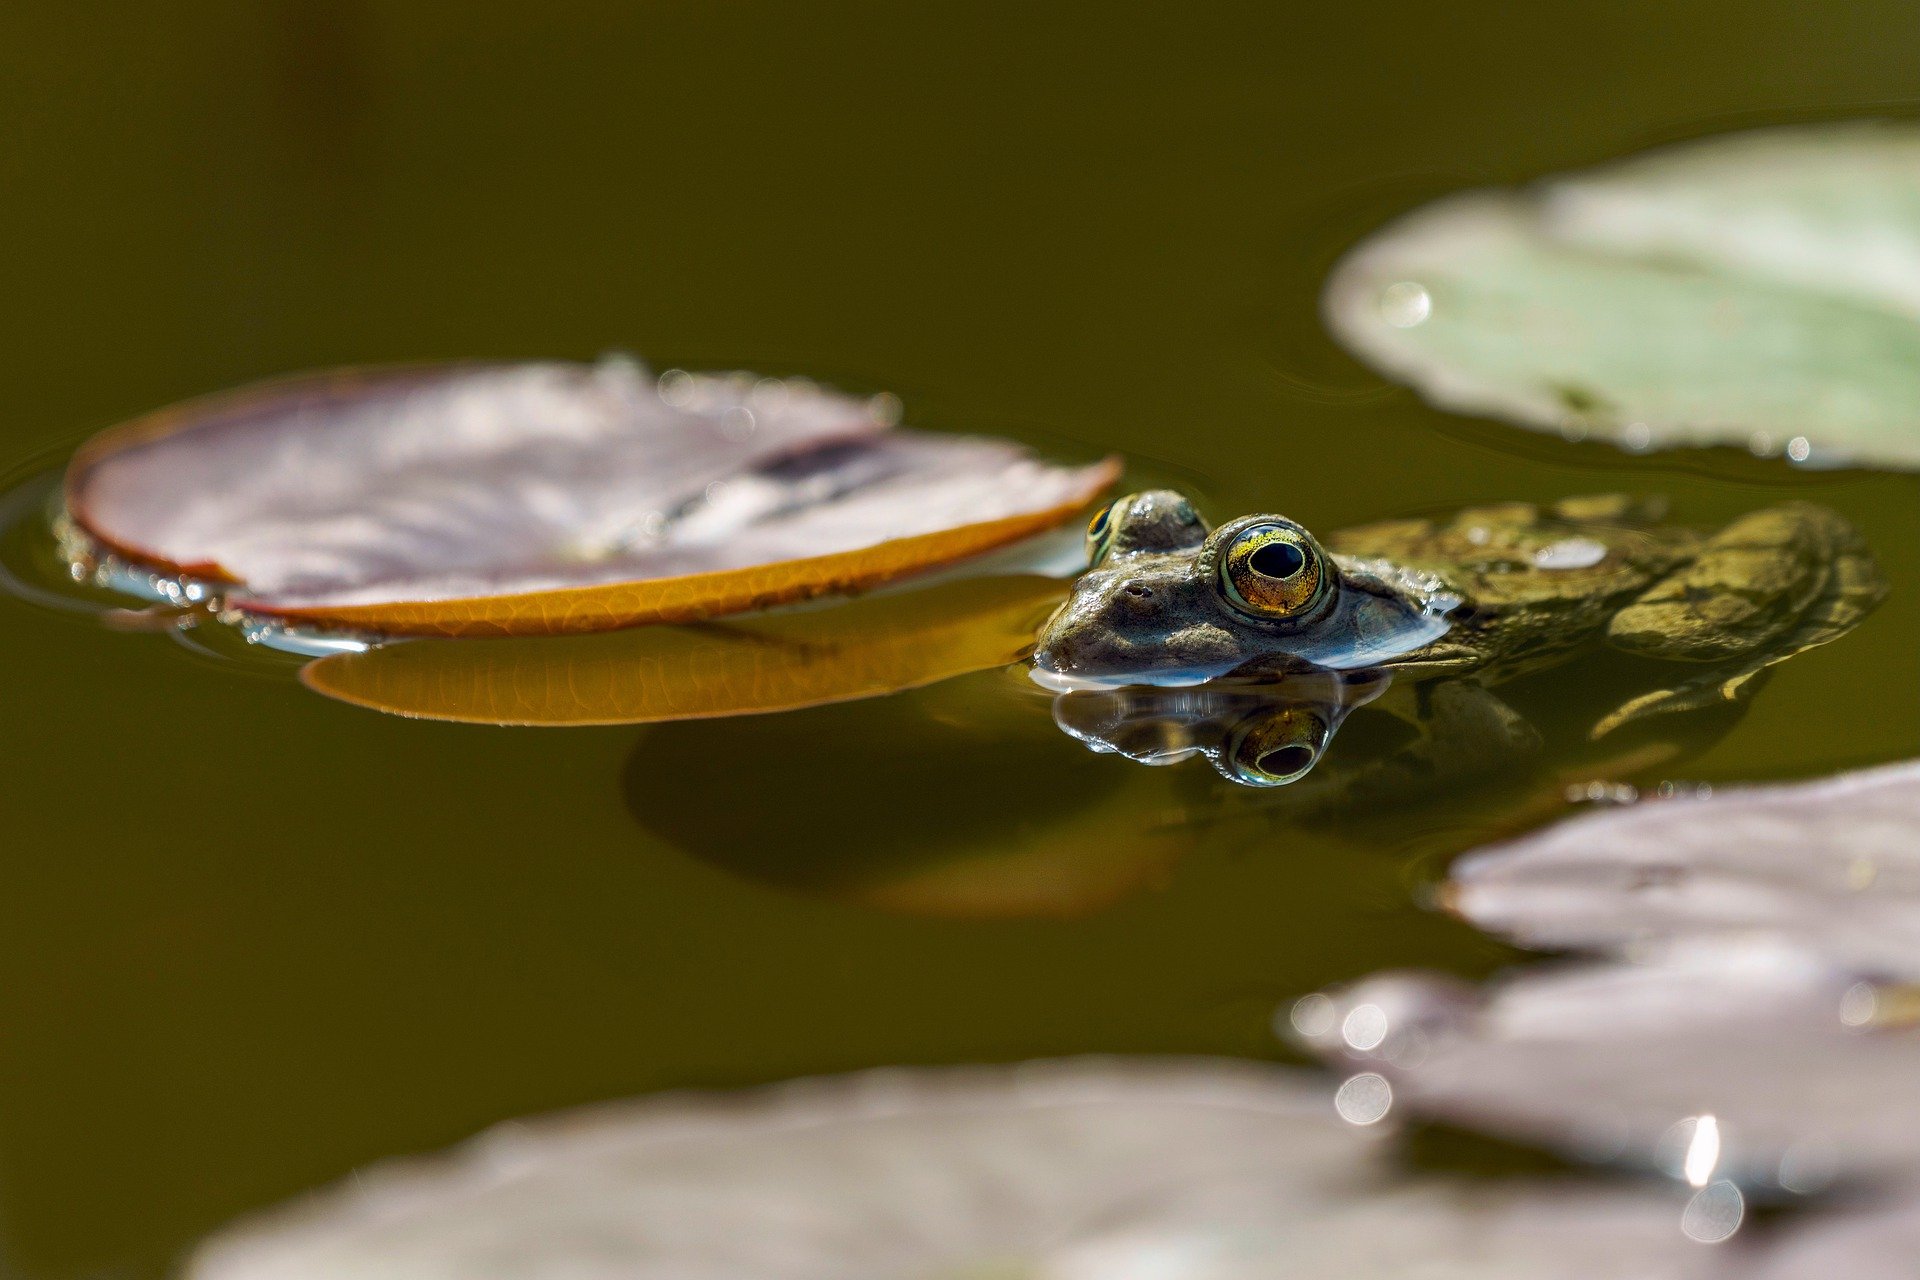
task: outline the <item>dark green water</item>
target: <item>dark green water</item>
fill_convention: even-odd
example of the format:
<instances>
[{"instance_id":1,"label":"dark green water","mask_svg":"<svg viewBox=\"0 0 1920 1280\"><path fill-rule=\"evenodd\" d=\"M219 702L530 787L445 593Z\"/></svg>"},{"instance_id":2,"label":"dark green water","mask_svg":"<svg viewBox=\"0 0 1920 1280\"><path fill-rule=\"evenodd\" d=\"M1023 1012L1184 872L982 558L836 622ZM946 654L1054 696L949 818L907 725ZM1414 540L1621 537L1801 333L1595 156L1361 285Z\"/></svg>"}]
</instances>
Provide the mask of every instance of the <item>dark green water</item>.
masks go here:
<instances>
[{"instance_id":1,"label":"dark green water","mask_svg":"<svg viewBox=\"0 0 1920 1280\"><path fill-rule=\"evenodd\" d=\"M0 273L9 306L1 461L51 460L86 432L171 400L291 368L401 359L641 353L658 366L751 368L900 393L917 423L1120 450L1204 495L1211 515L1277 507L1316 528L1460 502L1655 488L1702 524L1790 495L1830 503L1859 523L1894 583L1891 598L1857 633L1786 665L1742 723L1683 769L1699 781L1801 775L1920 752L1920 482L1911 476L1811 475L1729 453L1638 459L1442 416L1348 362L1319 331L1315 291L1334 255L1391 213L1455 186L1519 180L1675 137L1781 119L1911 109L1920 69L1908 5L1620 4L1590 12L1493 4L1045 9L1023 6L374 5L313 3L126 7L106 17L39 2L0 9ZM319 700L289 679L0 599L8 760L0 893L0 1275L146 1276L220 1221L387 1154L441 1145L505 1116L681 1084L731 1084L863 1066L1118 1050L1280 1054L1267 1029L1275 1003L1315 985L1395 964L1485 972L1508 954L1413 901L1462 819L1418 812L1356 844L1240 820L1208 824L1173 856L1137 857L1135 818L1208 806L1201 764L1157 772L1086 753L990 673L891 700L755 720L637 729L521 731L406 722ZM1014 883L1036 847L1130 893L1078 919L932 919L927 894Z\"/></svg>"}]
</instances>

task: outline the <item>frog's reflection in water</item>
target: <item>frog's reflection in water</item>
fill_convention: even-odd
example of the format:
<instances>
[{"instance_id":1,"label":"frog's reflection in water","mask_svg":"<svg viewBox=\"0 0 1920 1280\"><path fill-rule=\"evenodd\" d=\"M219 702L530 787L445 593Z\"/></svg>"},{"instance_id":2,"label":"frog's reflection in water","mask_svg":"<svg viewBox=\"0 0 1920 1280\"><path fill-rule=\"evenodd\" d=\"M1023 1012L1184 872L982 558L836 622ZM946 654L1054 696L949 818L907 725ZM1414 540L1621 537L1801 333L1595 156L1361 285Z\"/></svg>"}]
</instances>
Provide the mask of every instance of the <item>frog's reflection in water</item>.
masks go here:
<instances>
[{"instance_id":1,"label":"frog's reflection in water","mask_svg":"<svg viewBox=\"0 0 1920 1280\"><path fill-rule=\"evenodd\" d=\"M1251 787L1276 787L1298 782L1319 762L1348 713L1383 694L1392 677L1382 670L1344 672L1312 671L1276 680L1217 680L1190 686L1131 686L1063 691L1053 701L1053 717L1058 727L1096 752L1116 754L1146 765L1169 765L1201 755L1228 781Z\"/></svg>"},{"instance_id":2,"label":"frog's reflection in water","mask_svg":"<svg viewBox=\"0 0 1920 1280\"><path fill-rule=\"evenodd\" d=\"M1504 687L1501 701L1470 681L1418 681L1381 669L1339 672L1304 669L1273 678L1224 678L1192 686L1118 686L1057 693L1052 714L1058 727L1093 751L1162 767L1202 756L1222 778L1258 792L1237 795L1204 772L1205 789L1189 781L1179 792L1194 820L1214 825L1246 819L1343 833L1367 843L1407 850L1412 835L1447 830L1448 853L1548 818L1567 804L1569 789L1615 791L1621 781L1667 770L1718 742L1746 713L1744 701L1656 718L1598 737L1591 732L1596 708L1610 707L1647 681L1645 662L1606 654L1585 665L1575 680L1565 668L1544 672Z\"/></svg>"}]
</instances>

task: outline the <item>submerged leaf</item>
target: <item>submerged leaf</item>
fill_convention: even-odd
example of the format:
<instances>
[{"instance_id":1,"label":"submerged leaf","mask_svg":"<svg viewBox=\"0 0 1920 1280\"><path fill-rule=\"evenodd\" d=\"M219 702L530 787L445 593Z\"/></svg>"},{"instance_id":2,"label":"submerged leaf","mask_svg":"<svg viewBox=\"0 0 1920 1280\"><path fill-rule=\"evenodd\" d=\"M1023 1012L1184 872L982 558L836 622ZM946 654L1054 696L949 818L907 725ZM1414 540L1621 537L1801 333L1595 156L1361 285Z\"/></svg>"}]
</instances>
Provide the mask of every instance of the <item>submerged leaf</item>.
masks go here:
<instances>
[{"instance_id":1,"label":"submerged leaf","mask_svg":"<svg viewBox=\"0 0 1920 1280\"><path fill-rule=\"evenodd\" d=\"M623 724L772 712L882 695L1017 661L1032 647L1036 628L1064 594L1064 584L1038 575L967 579L911 592L877 596L835 608L728 619L698 626L658 627L595 636L510 638L483 645L430 638L320 659L301 672L305 684L328 697L405 716L506 725Z\"/></svg>"},{"instance_id":2,"label":"submerged leaf","mask_svg":"<svg viewBox=\"0 0 1920 1280\"><path fill-rule=\"evenodd\" d=\"M671 374L657 383L626 361L587 366L551 364L406 368L300 378L189 404L98 436L77 455L68 475L68 509L84 533L138 566L226 583L228 603L253 613L390 634L484 635L561 633L703 619L831 593L857 591L978 555L1069 520L1115 478L1117 466L1053 467L1011 442L891 429L883 412L803 383Z\"/></svg>"},{"instance_id":3,"label":"submerged leaf","mask_svg":"<svg viewBox=\"0 0 1920 1280\"><path fill-rule=\"evenodd\" d=\"M1351 253L1330 278L1323 303L1330 328L1355 352L1443 407L1582 437L1596 435L1633 448L1723 444L1808 462L1920 467L1920 133L1907 125L1856 124L1763 131L1688 144L1518 193L1474 193L1441 201L1386 228Z\"/></svg>"},{"instance_id":4,"label":"submerged leaf","mask_svg":"<svg viewBox=\"0 0 1920 1280\"><path fill-rule=\"evenodd\" d=\"M665 1098L506 1126L449 1155L371 1171L293 1208L273 1211L219 1234L200 1248L187 1270L192 1280L450 1280L481 1275L526 1280L668 1277L689 1280L913 1280L918 1277L1002 1276L1086 1280L1157 1276L1194 1280L1533 1280L1680 1280L1718 1260L1681 1237L1676 1200L1647 1190L1391 1177L1377 1165L1375 1131L1341 1123L1323 1084L1284 1069L1222 1062L1087 1062L881 1072L835 1080L806 1081L739 1096Z\"/></svg>"},{"instance_id":5,"label":"submerged leaf","mask_svg":"<svg viewBox=\"0 0 1920 1280\"><path fill-rule=\"evenodd\" d=\"M1555 1148L1575 1157L1654 1163L1701 1186L1716 1178L1806 1192L1840 1175L1906 1175L1920 1172L1920 1006L1911 987L1875 984L1820 957L1794 949L1716 943L1666 952L1645 965L1611 963L1531 968L1481 990L1434 974L1378 975L1326 996L1295 1024L1309 1048L1352 1069L1380 1074L1409 1111ZM1712 1117L1711 1151L1690 1141L1703 1117Z\"/></svg>"},{"instance_id":6,"label":"submerged leaf","mask_svg":"<svg viewBox=\"0 0 1920 1280\"><path fill-rule=\"evenodd\" d=\"M652 838L708 864L765 885L894 913L959 919L1078 918L1166 881L1199 841L1167 771L1134 780L1080 752L1066 753L1038 690L1016 672L992 670L903 696L767 718L747 728L715 720L691 720L639 736L624 770L629 813Z\"/></svg>"},{"instance_id":7,"label":"submerged leaf","mask_svg":"<svg viewBox=\"0 0 1920 1280\"><path fill-rule=\"evenodd\" d=\"M1192 827L1160 816L1173 805L1157 787L1127 789L1047 821L1010 821L1003 836L985 845L947 849L931 838L920 841L921 861L875 867L867 874L837 883L828 892L835 898L895 914L953 920L1074 919L1100 912L1145 889L1170 882L1174 869L1199 843Z\"/></svg>"},{"instance_id":8,"label":"submerged leaf","mask_svg":"<svg viewBox=\"0 0 1920 1280\"><path fill-rule=\"evenodd\" d=\"M1845 965L1920 981L1920 762L1908 762L1805 784L1748 787L1598 811L1459 861L1446 891L1449 907L1480 927L1530 947L1623 950L1638 944L1699 937L1770 936L1818 951Z\"/></svg>"}]
</instances>

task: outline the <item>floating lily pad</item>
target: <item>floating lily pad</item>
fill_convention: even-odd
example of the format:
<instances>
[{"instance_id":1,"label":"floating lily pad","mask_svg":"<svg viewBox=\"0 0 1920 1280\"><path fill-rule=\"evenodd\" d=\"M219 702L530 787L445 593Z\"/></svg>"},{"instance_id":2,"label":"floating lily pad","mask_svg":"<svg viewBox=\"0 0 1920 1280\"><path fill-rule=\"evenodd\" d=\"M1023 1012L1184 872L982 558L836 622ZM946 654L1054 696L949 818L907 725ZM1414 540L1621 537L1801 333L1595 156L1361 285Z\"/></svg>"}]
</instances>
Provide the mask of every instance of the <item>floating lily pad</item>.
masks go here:
<instances>
[{"instance_id":1,"label":"floating lily pad","mask_svg":"<svg viewBox=\"0 0 1920 1280\"><path fill-rule=\"evenodd\" d=\"M1856 121L1822 125L1765 129L1714 137L1657 149L1587 174L1557 179L1545 191L1546 217L1558 237L1648 258L1684 258L1728 272L1877 301L1896 312L1920 318L1920 130L1907 123Z\"/></svg>"},{"instance_id":2,"label":"floating lily pad","mask_svg":"<svg viewBox=\"0 0 1920 1280\"><path fill-rule=\"evenodd\" d=\"M882 695L1017 661L1033 646L1035 630L1064 595L1064 583L1035 575L966 579L920 590L871 597L836 608L733 618L696 627L656 627L595 636L507 638L483 646L452 640L419 640L321 659L306 666L301 677L310 688L343 701L406 716L507 725L621 724L763 713Z\"/></svg>"},{"instance_id":3,"label":"floating lily pad","mask_svg":"<svg viewBox=\"0 0 1920 1280\"><path fill-rule=\"evenodd\" d=\"M1650 1190L1396 1178L1375 1165L1376 1131L1341 1123L1321 1082L1254 1064L1081 1062L988 1069L897 1071L788 1085L743 1096L672 1098L505 1126L448 1155L368 1172L348 1185L233 1227L202 1246L187 1269L193 1280L435 1280L484 1276L529 1280L608 1280L658 1276L687 1280L867 1280L997 1276L1087 1280L1153 1276L1197 1280L1535 1279L1679 1280L1720 1259L1682 1238L1676 1198Z\"/></svg>"},{"instance_id":4,"label":"floating lily pad","mask_svg":"<svg viewBox=\"0 0 1920 1280\"><path fill-rule=\"evenodd\" d=\"M1323 306L1331 329L1356 353L1443 407L1582 437L1590 434L1638 449L1684 445L1731 445L1811 463L1920 467L1920 130L1902 124L1855 124L1762 131L1693 143L1517 192L1470 193L1441 201L1379 231L1341 262L1328 282Z\"/></svg>"},{"instance_id":5,"label":"floating lily pad","mask_svg":"<svg viewBox=\"0 0 1920 1280\"><path fill-rule=\"evenodd\" d=\"M1381 975L1295 1006L1294 1026L1307 1047L1350 1070L1380 1075L1406 1110L1561 1150L1578 1158L1654 1163L1701 1186L1717 1180L1806 1191L1846 1175L1908 1175L1920 1171L1920 1021L1912 988L1876 985L1806 952L1718 943L1668 952L1652 963L1534 967L1483 989L1432 975ZM1711 1132L1694 1142L1705 1116Z\"/></svg>"},{"instance_id":6,"label":"floating lily pad","mask_svg":"<svg viewBox=\"0 0 1920 1280\"><path fill-rule=\"evenodd\" d=\"M1589 814L1456 863L1446 893L1450 907L1480 927L1534 948L1615 950L1683 937L1761 935L1791 941L1863 970L1920 980L1920 762L1908 762L1805 784L1738 788L1705 796L1658 800Z\"/></svg>"},{"instance_id":7,"label":"floating lily pad","mask_svg":"<svg viewBox=\"0 0 1920 1280\"><path fill-rule=\"evenodd\" d=\"M481 635L562 633L704 619L826 594L857 591L973 557L1070 520L1117 476L1113 460L1082 468L1051 466L1011 442L892 429L888 409L791 381L670 374L657 381L627 361L589 366L545 364L408 368L304 377L191 403L97 436L73 460L66 489L69 514L86 534L136 567L219 583L229 604L255 614L390 634Z\"/></svg>"}]
</instances>

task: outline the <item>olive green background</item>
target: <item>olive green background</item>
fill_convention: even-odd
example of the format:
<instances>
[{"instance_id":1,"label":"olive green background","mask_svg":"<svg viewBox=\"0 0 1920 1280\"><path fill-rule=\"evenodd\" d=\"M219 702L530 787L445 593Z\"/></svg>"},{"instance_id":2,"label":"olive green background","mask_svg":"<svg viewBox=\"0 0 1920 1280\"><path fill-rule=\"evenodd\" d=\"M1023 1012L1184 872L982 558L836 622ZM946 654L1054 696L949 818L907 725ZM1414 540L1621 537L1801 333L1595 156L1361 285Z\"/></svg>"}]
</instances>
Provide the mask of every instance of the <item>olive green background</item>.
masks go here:
<instances>
[{"instance_id":1,"label":"olive green background","mask_svg":"<svg viewBox=\"0 0 1920 1280\"><path fill-rule=\"evenodd\" d=\"M5 299L0 461L25 476L91 430L177 398L285 370L366 361L639 353L659 366L742 367L900 393L917 423L1128 452L1143 473L1192 486L1215 517L1259 505L1323 526L1472 499L1542 498L1617 485L1671 491L1688 517L1709 522L1788 493L1834 503L1860 522L1895 580L1893 599L1853 637L1789 664L1736 731L1687 769L1707 781L1809 773L1920 749L1920 510L1913 476L1809 475L1727 453L1638 460L1435 413L1346 360L1319 331L1316 285L1339 249L1399 209L1456 186L1515 181L1667 139L1776 120L1911 110L1920 83L1910 4L869 5L200 3L76 5L16 1L0 8L0 274ZM0 889L0 1275L148 1276L217 1223L388 1154L443 1145L504 1116L680 1084L731 1084L866 1065L1112 1050L1280 1054L1266 1021L1291 994L1388 964L1484 972L1509 954L1413 904L1438 832L1417 813L1398 836L1355 849L1231 822L1115 908L1074 921L937 921L878 911L844 890L883 843L905 864L995 854L1004 835L1051 832L1086 858L1127 858L1125 826L1081 817L1228 803L1192 764L1179 780L1082 751L996 673L880 704L715 725L535 732L410 723L318 700L275 664L235 664L0 599L0 720L8 747Z\"/></svg>"}]
</instances>

